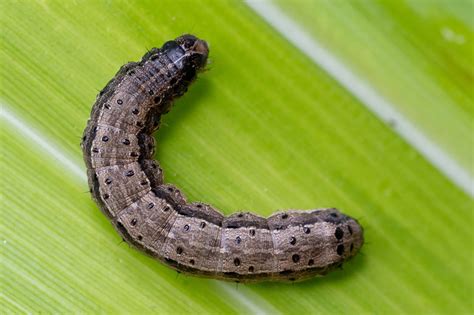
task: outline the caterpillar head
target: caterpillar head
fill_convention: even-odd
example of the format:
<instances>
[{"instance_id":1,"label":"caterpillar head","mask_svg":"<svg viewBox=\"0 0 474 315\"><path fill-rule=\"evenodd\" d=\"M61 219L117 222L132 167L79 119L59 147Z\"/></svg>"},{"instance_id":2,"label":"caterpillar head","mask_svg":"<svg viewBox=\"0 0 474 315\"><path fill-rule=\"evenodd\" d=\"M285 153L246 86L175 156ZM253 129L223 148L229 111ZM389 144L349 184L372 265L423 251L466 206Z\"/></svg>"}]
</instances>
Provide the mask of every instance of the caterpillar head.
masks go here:
<instances>
[{"instance_id":1,"label":"caterpillar head","mask_svg":"<svg viewBox=\"0 0 474 315\"><path fill-rule=\"evenodd\" d=\"M169 41L164 44L161 49L179 69L192 69L197 72L203 69L206 64L209 51L207 43L204 41L199 39L193 35L187 34L175 38L175 40Z\"/></svg>"}]
</instances>

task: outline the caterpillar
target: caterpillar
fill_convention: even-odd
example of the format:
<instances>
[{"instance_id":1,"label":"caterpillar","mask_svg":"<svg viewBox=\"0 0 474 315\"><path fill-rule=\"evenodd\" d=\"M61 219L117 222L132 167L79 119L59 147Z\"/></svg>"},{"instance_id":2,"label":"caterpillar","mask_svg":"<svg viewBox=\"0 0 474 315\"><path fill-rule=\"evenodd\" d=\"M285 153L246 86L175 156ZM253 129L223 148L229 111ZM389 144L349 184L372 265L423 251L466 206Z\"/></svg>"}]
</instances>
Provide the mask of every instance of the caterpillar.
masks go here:
<instances>
[{"instance_id":1,"label":"caterpillar","mask_svg":"<svg viewBox=\"0 0 474 315\"><path fill-rule=\"evenodd\" d=\"M154 48L147 52L139 62L131 62L123 65L115 76L97 96L81 142L92 197L126 242L178 271L192 275L239 282L278 281L300 281L319 275L324 275L355 255L364 244L363 229L356 220L333 208L304 211L294 210L277 212L266 218L247 212L241 212L226 216L210 205L199 202L188 203L183 193L173 185L164 183L163 172L158 163L153 159L155 143L152 133L159 128L161 116L169 111L174 99L182 95L206 65L209 51L207 43L192 35L186 34L167 42L160 48Z\"/></svg>"}]
</instances>

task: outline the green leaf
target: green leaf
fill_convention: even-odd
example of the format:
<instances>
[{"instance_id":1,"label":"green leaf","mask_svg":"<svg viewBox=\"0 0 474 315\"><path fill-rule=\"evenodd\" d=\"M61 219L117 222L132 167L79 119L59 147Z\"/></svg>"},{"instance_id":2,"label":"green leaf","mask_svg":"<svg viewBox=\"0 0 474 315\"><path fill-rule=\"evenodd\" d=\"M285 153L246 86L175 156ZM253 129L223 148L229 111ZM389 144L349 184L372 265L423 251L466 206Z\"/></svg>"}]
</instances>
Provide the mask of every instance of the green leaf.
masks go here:
<instances>
[{"instance_id":1,"label":"green leaf","mask_svg":"<svg viewBox=\"0 0 474 315\"><path fill-rule=\"evenodd\" d=\"M277 0L284 12L305 26L306 30L316 38L361 77L366 80L391 103L396 105L399 111L455 159L473 176L474 172L474 162L473 157L474 137L465 136L473 133L472 122L474 115L474 95L472 91L474 73L473 60L474 39L472 14L473 2L461 0L453 1L432 0L428 1L411 0L403 1L338 1L337 5L327 0L294 2Z\"/></svg>"},{"instance_id":2,"label":"green leaf","mask_svg":"<svg viewBox=\"0 0 474 315\"><path fill-rule=\"evenodd\" d=\"M296 313L472 313L473 272L472 267L473 201L345 90L242 3L234 1L165 1L84 1L0 2L2 36L0 97L2 104L2 157L1 284L0 310L10 313ZM203 200L219 207L226 215L243 208L267 216L277 209L298 208L306 209L334 206L359 219L365 228L367 242L361 254L338 271L325 277L291 285L275 283L239 285L181 275L126 245L90 198L79 143L96 94L125 62L139 59L146 50L188 31L210 42L211 50L209 69L174 106L157 135L158 147L156 157L165 171L165 180L179 186L190 200ZM460 97L447 104L444 99L433 97L428 100L447 116L445 129L453 143L451 152L465 162L472 139L466 138L464 121L472 120L472 93L469 85L437 71L431 60L399 51L395 59L423 77L420 82L428 85L441 80L449 93ZM425 38L424 21L408 18L394 10L384 12L395 28L409 27L415 40ZM357 9L330 2L324 6L341 16L331 25L336 28L340 20L350 21L368 32L377 30L378 24L368 24L352 14ZM374 87L398 88L399 71L388 72L384 81L373 80ZM402 111L418 113L418 108L410 108L411 95L392 98ZM451 71L462 71L472 78L472 63L466 54ZM364 58L346 55L361 70ZM473 27L460 18L454 22L470 31ZM403 42L406 49L415 50L416 40ZM416 11L388 1L386 6ZM424 126L435 122L421 119L414 122ZM346 36L340 41L349 46L355 43ZM425 128L435 138L442 131ZM454 19L446 9L439 16ZM310 8L310 2L300 2L301 9ZM462 127L452 122L462 116ZM371 76L379 78L381 74L374 70ZM472 33L465 43L472 45Z\"/></svg>"}]
</instances>

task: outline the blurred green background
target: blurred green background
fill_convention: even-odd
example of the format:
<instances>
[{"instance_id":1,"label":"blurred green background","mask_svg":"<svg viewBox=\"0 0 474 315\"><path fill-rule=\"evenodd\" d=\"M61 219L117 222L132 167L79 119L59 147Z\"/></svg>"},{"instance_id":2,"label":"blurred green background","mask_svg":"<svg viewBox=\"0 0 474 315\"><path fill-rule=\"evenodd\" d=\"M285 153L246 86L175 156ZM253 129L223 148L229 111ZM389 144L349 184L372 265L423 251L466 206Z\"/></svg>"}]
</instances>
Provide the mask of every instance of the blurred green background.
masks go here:
<instances>
[{"instance_id":1,"label":"blurred green background","mask_svg":"<svg viewBox=\"0 0 474 315\"><path fill-rule=\"evenodd\" d=\"M473 314L473 200L373 113L360 101L288 41L242 1L0 1L1 41L0 59L1 143L1 286L0 309L2 313L226 313L311 314L352 313L432 313ZM278 209L329 207L334 206L359 219L365 228L367 242L361 254L338 271L325 277L291 285L274 283L239 285L181 275L125 245L89 196L79 142L96 95L123 63L139 59L149 49L184 33L192 33L210 42L210 67L168 113L157 136L158 146L156 157L165 171L165 180L179 186L191 201L201 200L219 207L226 215L245 208L266 216ZM474 173L473 100L473 2L468 0L358 1L280 1L272 2L390 103L472 177Z\"/></svg>"}]
</instances>

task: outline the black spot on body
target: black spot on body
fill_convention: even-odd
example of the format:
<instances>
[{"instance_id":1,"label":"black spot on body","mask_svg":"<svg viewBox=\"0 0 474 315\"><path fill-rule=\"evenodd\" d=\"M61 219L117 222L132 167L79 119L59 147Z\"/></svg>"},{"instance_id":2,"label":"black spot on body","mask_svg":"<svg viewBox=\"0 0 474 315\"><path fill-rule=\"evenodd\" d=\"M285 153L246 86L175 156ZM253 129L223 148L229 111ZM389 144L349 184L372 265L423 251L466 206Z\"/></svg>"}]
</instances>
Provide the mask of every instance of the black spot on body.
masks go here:
<instances>
[{"instance_id":1,"label":"black spot on body","mask_svg":"<svg viewBox=\"0 0 474 315\"><path fill-rule=\"evenodd\" d=\"M344 252L344 246L345 245L341 244L337 246L336 251L338 255L342 256Z\"/></svg>"},{"instance_id":2,"label":"black spot on body","mask_svg":"<svg viewBox=\"0 0 474 315\"><path fill-rule=\"evenodd\" d=\"M188 231L190 230L190 227L187 223L185 226L184 224L183 230L187 232Z\"/></svg>"},{"instance_id":3,"label":"black spot on body","mask_svg":"<svg viewBox=\"0 0 474 315\"><path fill-rule=\"evenodd\" d=\"M147 207L149 208L147 209L152 209L154 207L154 203L150 202L152 203L149 203Z\"/></svg>"},{"instance_id":4,"label":"black spot on body","mask_svg":"<svg viewBox=\"0 0 474 315\"><path fill-rule=\"evenodd\" d=\"M253 266L249 266L248 270L250 271L248 272L254 272L254 267Z\"/></svg>"},{"instance_id":5,"label":"black spot on body","mask_svg":"<svg viewBox=\"0 0 474 315\"><path fill-rule=\"evenodd\" d=\"M256 233L254 229L253 229L249 230L250 237L251 236L255 236L255 232Z\"/></svg>"},{"instance_id":6,"label":"black spot on body","mask_svg":"<svg viewBox=\"0 0 474 315\"><path fill-rule=\"evenodd\" d=\"M341 240L343 238L344 234L343 230L341 229L343 228L337 227L335 231L335 236L337 240Z\"/></svg>"},{"instance_id":7,"label":"black spot on body","mask_svg":"<svg viewBox=\"0 0 474 315\"><path fill-rule=\"evenodd\" d=\"M298 263L300 260L300 256L298 254L294 254L292 257L292 261L295 263Z\"/></svg>"},{"instance_id":8,"label":"black spot on body","mask_svg":"<svg viewBox=\"0 0 474 315\"><path fill-rule=\"evenodd\" d=\"M176 251L178 255L182 254L183 250L182 247L178 247L177 246Z\"/></svg>"},{"instance_id":9,"label":"black spot on body","mask_svg":"<svg viewBox=\"0 0 474 315\"><path fill-rule=\"evenodd\" d=\"M311 231L312 230L308 227L304 227L303 230L305 234L309 234Z\"/></svg>"},{"instance_id":10,"label":"black spot on body","mask_svg":"<svg viewBox=\"0 0 474 315\"><path fill-rule=\"evenodd\" d=\"M110 178L106 178L105 180L105 184L109 185L110 184L112 183L112 179Z\"/></svg>"},{"instance_id":11,"label":"black spot on body","mask_svg":"<svg viewBox=\"0 0 474 315\"><path fill-rule=\"evenodd\" d=\"M292 245L295 245L296 243L296 238L292 236L291 238L290 236L290 241L288 242Z\"/></svg>"},{"instance_id":12,"label":"black spot on body","mask_svg":"<svg viewBox=\"0 0 474 315\"><path fill-rule=\"evenodd\" d=\"M132 111L132 112L134 115L138 115L139 114L139 110L136 108L135 107Z\"/></svg>"},{"instance_id":13,"label":"black spot on body","mask_svg":"<svg viewBox=\"0 0 474 315\"><path fill-rule=\"evenodd\" d=\"M234 260L234 264L235 266L239 266L240 264L241 263L239 258L235 258Z\"/></svg>"},{"instance_id":14,"label":"black spot on body","mask_svg":"<svg viewBox=\"0 0 474 315\"><path fill-rule=\"evenodd\" d=\"M130 145L130 140L128 139L123 139L122 142L122 144L126 145Z\"/></svg>"},{"instance_id":15,"label":"black spot on body","mask_svg":"<svg viewBox=\"0 0 474 315\"><path fill-rule=\"evenodd\" d=\"M122 105L123 104L123 100L119 99L117 100L117 104Z\"/></svg>"},{"instance_id":16,"label":"black spot on body","mask_svg":"<svg viewBox=\"0 0 474 315\"><path fill-rule=\"evenodd\" d=\"M130 223L131 223L132 226L135 226L137 223L137 219L133 218L135 219L132 219Z\"/></svg>"},{"instance_id":17,"label":"black spot on body","mask_svg":"<svg viewBox=\"0 0 474 315\"><path fill-rule=\"evenodd\" d=\"M200 224L200 228L204 228L206 226L206 222L201 222Z\"/></svg>"},{"instance_id":18,"label":"black spot on body","mask_svg":"<svg viewBox=\"0 0 474 315\"><path fill-rule=\"evenodd\" d=\"M241 240L240 236L237 236L235 240L235 241L238 246L241 242Z\"/></svg>"},{"instance_id":19,"label":"black spot on body","mask_svg":"<svg viewBox=\"0 0 474 315\"><path fill-rule=\"evenodd\" d=\"M130 177L134 175L135 174L133 170L130 170L126 172L125 175L125 176Z\"/></svg>"},{"instance_id":20,"label":"black spot on body","mask_svg":"<svg viewBox=\"0 0 474 315\"><path fill-rule=\"evenodd\" d=\"M314 265L314 260L313 259L309 259L308 264L308 266L310 266Z\"/></svg>"},{"instance_id":21,"label":"black spot on body","mask_svg":"<svg viewBox=\"0 0 474 315\"><path fill-rule=\"evenodd\" d=\"M107 142L109 140L108 136L103 136L102 139L103 142Z\"/></svg>"}]
</instances>

